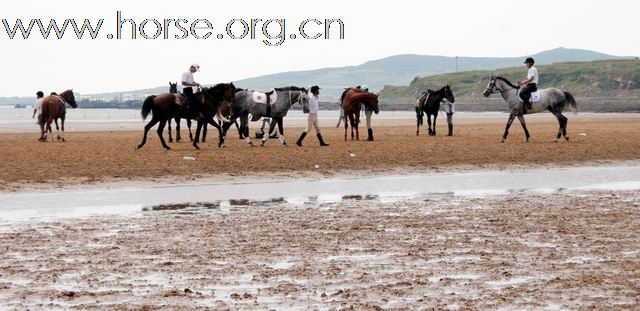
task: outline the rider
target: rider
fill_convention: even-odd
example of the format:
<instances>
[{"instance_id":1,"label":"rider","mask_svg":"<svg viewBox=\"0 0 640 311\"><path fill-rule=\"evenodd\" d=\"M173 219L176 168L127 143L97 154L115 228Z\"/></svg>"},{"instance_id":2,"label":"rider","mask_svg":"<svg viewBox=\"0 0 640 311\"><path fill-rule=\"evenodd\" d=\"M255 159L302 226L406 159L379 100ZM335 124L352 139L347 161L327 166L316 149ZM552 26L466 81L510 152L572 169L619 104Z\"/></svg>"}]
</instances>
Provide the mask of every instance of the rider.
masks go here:
<instances>
[{"instance_id":1,"label":"rider","mask_svg":"<svg viewBox=\"0 0 640 311\"><path fill-rule=\"evenodd\" d=\"M537 91L537 86L539 78L538 72L534 64L535 62L533 58L529 57L524 62L528 69L527 79L524 79L517 82L519 86L525 85L525 87L521 89L520 93L520 97L524 102L527 109L532 109L530 98L532 93Z\"/></svg>"},{"instance_id":2,"label":"rider","mask_svg":"<svg viewBox=\"0 0 640 311\"><path fill-rule=\"evenodd\" d=\"M201 85L194 81L193 73L199 71L199 64L192 64L189 69L189 71L183 73L181 79L181 83L183 87L183 93L187 98L188 106L192 114L202 117L197 100L195 97L193 87L197 87Z\"/></svg>"}]
</instances>

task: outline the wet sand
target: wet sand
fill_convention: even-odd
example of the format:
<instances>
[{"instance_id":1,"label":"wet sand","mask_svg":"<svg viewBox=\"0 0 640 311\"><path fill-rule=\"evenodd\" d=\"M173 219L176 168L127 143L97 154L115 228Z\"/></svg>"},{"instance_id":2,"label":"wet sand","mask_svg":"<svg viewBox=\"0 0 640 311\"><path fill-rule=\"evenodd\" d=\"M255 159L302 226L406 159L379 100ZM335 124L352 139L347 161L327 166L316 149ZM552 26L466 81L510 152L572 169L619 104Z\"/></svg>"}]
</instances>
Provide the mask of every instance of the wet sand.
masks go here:
<instances>
[{"instance_id":1,"label":"wet sand","mask_svg":"<svg viewBox=\"0 0 640 311\"><path fill-rule=\"evenodd\" d=\"M304 142L305 148L297 148L294 143L302 129L294 127L286 128L288 147L279 145L277 140L270 140L266 147L249 147L231 131L225 149L216 148L214 136L199 150L194 150L189 142L171 143L172 151L163 151L154 129L149 134L149 141L143 149L135 149L142 136L142 131L68 132L65 143L38 143L34 134L0 134L0 192L39 188L73 187L110 182L139 181L154 182L171 180L178 182L206 177L219 179L272 176L276 178L296 176L333 176L337 174L382 174L395 171L445 171L457 168L542 167L557 165L580 165L640 159L640 115L634 114L589 114L569 115L570 142L553 143L558 124L550 114L528 116L528 124L532 137L531 142L525 145L522 128L514 122L509 139L504 145L500 143L506 116L464 117L456 119L455 137L446 137L446 122L440 119L437 137L428 137L423 127L421 137L415 137L414 120L390 119L375 120L375 141L343 141L343 129L337 129L326 122L322 124L324 137L332 146L320 149L315 135L309 135ZM361 128L361 139L366 139L366 130ZM189 156L196 160L184 160ZM183 137L188 138L183 129Z\"/></svg>"},{"instance_id":2,"label":"wet sand","mask_svg":"<svg viewBox=\"0 0 640 311\"><path fill-rule=\"evenodd\" d=\"M547 194L517 194L487 197L457 196L445 193L412 200L385 202L375 197L345 196L341 202L319 203L312 197L305 203L233 201L225 206L215 202L203 204L180 204L151 207L132 216L105 216L0 225L0 301L3 307L19 309L147 310L162 309L343 309L366 310L395 309L564 309L633 310L640 304L640 192L576 192Z\"/></svg>"}]
</instances>

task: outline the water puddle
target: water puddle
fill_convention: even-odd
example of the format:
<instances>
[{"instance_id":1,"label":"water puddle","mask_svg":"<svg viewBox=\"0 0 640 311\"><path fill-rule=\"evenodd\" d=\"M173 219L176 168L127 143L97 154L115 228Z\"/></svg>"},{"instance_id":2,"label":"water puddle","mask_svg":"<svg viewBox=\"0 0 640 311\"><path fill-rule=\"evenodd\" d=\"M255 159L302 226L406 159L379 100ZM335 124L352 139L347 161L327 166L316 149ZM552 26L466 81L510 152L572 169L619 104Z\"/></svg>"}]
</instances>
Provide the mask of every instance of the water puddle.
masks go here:
<instances>
[{"instance_id":1,"label":"water puddle","mask_svg":"<svg viewBox=\"0 0 640 311\"><path fill-rule=\"evenodd\" d=\"M0 225L15 221L43 218L81 217L95 215L136 213L170 211L192 214L203 209L219 209L226 213L237 207L304 205L309 204L321 207L322 203L375 200L384 203L412 199L429 201L436 195L444 195L481 197L485 196L560 193L571 191L606 190L619 191L640 189L640 165L622 166L601 166L519 170L483 170L441 173L363 177L348 177L317 179L297 179L220 182L199 182L183 184L161 184L132 187L101 189L65 190L41 192L0 193Z\"/></svg>"}]
</instances>

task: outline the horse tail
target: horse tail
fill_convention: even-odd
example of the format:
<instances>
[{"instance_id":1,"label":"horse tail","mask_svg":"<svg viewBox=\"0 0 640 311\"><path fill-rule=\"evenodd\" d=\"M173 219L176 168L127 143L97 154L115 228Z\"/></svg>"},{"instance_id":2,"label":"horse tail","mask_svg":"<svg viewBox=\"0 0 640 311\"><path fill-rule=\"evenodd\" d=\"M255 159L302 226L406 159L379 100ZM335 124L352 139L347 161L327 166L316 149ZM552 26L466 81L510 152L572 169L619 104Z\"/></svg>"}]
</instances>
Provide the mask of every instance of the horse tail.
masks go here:
<instances>
[{"instance_id":1,"label":"horse tail","mask_svg":"<svg viewBox=\"0 0 640 311\"><path fill-rule=\"evenodd\" d=\"M144 101L142 108L141 113L143 120L147 120L146 119L152 110L154 102L154 99L157 97L154 95L150 95L152 96L148 96Z\"/></svg>"},{"instance_id":2,"label":"horse tail","mask_svg":"<svg viewBox=\"0 0 640 311\"><path fill-rule=\"evenodd\" d=\"M577 104L573 95L568 92L564 92L564 94L566 98L565 102L569 104L570 104L572 111L575 114L577 114L577 108L578 110Z\"/></svg>"}]
</instances>

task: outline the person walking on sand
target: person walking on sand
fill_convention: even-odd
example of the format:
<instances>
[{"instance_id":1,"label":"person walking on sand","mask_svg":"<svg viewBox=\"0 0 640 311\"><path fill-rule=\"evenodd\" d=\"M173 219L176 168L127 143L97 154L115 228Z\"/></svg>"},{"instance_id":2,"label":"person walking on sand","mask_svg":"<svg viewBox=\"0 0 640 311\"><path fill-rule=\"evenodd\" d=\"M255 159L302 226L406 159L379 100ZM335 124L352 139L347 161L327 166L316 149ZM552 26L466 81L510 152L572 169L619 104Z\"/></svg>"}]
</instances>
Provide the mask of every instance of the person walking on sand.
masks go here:
<instances>
[{"instance_id":1,"label":"person walking on sand","mask_svg":"<svg viewBox=\"0 0 640 311\"><path fill-rule=\"evenodd\" d=\"M39 126L41 131L41 135L39 139L37 139L41 142L43 142L47 139L45 137L44 126L44 122L42 116L42 102L44 97L44 93L42 91L38 91L36 94L37 98L33 107L33 114L32 119L37 117L37 123Z\"/></svg>"},{"instance_id":2,"label":"person walking on sand","mask_svg":"<svg viewBox=\"0 0 640 311\"><path fill-rule=\"evenodd\" d=\"M315 85L310 88L312 95L311 97L310 95L309 102L308 125L304 132L300 136L295 144L301 147L303 141L308 133L314 128L316 132L317 137L321 146L329 146L329 144L325 143L321 134L318 122L319 100L319 86Z\"/></svg>"},{"instance_id":3,"label":"person walking on sand","mask_svg":"<svg viewBox=\"0 0 640 311\"><path fill-rule=\"evenodd\" d=\"M183 72L181 79L181 84L183 87L183 93L187 98L187 105L190 113L196 116L200 117L201 113L199 108L199 104L194 94L194 87L200 86L200 84L194 80L193 74L199 71L199 64L192 64L187 72Z\"/></svg>"},{"instance_id":4,"label":"person walking on sand","mask_svg":"<svg viewBox=\"0 0 640 311\"><path fill-rule=\"evenodd\" d=\"M529 57L524 62L528 69L527 78L522 80L518 81L518 86L526 85L521 89L520 93L520 97L524 102L525 106L523 110L525 114L527 110L531 110L532 108L530 100L531 94L537 91L537 86L539 78L537 69L534 65L535 62L533 58Z\"/></svg>"}]
</instances>

